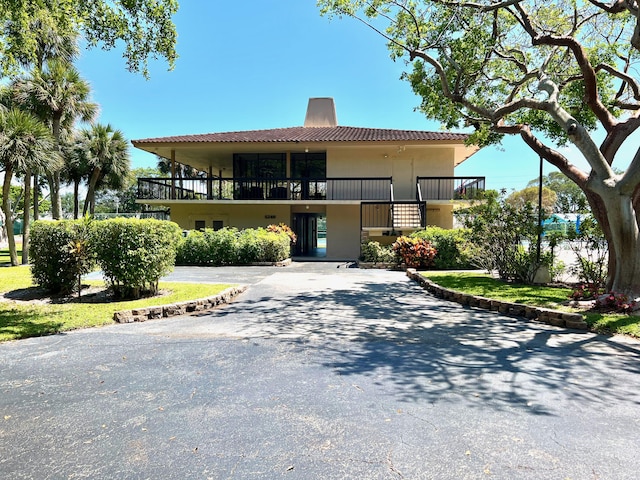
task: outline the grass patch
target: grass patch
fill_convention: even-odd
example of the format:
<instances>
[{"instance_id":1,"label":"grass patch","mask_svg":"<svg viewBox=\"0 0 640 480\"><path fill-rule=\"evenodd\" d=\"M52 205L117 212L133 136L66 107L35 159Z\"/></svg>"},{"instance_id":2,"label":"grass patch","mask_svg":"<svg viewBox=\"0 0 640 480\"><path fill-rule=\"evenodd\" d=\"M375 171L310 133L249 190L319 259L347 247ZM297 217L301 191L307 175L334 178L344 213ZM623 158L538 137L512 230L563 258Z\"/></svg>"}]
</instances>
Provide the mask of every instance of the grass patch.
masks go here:
<instances>
[{"instance_id":1,"label":"grass patch","mask_svg":"<svg viewBox=\"0 0 640 480\"><path fill-rule=\"evenodd\" d=\"M4 248L6 249L0 249L0 266L5 265L10 265L11 262L8 248ZM18 260L18 262L21 262L22 255L22 251L19 247L17 250Z\"/></svg>"},{"instance_id":2,"label":"grass patch","mask_svg":"<svg viewBox=\"0 0 640 480\"><path fill-rule=\"evenodd\" d=\"M113 323L113 315L115 311L163 305L212 296L231 286L227 284L193 284L178 282L160 282L159 287L161 291L170 291L166 295L130 301L83 303L48 303L44 304L32 303L0 302L0 341L4 341L51 334L82 328L95 327ZM33 287L29 267L6 267L0 270L0 293ZM94 285L105 285L100 281L85 282Z\"/></svg>"},{"instance_id":3,"label":"grass patch","mask_svg":"<svg viewBox=\"0 0 640 480\"><path fill-rule=\"evenodd\" d=\"M520 303L535 306L552 308L557 307L568 300L571 290L567 288L560 288L509 283L493 278L487 274L477 273L464 273L434 272L420 272L426 277L445 288L451 289L478 296L515 303Z\"/></svg>"},{"instance_id":4,"label":"grass patch","mask_svg":"<svg viewBox=\"0 0 640 480\"><path fill-rule=\"evenodd\" d=\"M420 273L444 288L455 290L465 293L493 299L541 307L563 309L583 313L586 321L593 330L602 333L626 334L640 339L640 317L621 314L581 311L561 305L568 300L571 290L567 288L560 288L532 285L511 284L481 273L458 273L428 271Z\"/></svg>"}]
</instances>

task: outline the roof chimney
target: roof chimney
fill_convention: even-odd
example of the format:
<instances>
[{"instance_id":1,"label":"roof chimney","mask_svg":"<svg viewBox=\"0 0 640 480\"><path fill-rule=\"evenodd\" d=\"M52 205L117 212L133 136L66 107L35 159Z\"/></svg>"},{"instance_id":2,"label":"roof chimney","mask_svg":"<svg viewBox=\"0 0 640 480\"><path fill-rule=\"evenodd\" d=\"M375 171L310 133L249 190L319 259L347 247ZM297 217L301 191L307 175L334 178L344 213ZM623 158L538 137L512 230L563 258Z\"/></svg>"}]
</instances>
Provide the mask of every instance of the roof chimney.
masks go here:
<instances>
[{"instance_id":1,"label":"roof chimney","mask_svg":"<svg viewBox=\"0 0 640 480\"><path fill-rule=\"evenodd\" d=\"M334 127L338 126L335 106L333 98L310 98L308 104L304 125L304 127Z\"/></svg>"}]
</instances>

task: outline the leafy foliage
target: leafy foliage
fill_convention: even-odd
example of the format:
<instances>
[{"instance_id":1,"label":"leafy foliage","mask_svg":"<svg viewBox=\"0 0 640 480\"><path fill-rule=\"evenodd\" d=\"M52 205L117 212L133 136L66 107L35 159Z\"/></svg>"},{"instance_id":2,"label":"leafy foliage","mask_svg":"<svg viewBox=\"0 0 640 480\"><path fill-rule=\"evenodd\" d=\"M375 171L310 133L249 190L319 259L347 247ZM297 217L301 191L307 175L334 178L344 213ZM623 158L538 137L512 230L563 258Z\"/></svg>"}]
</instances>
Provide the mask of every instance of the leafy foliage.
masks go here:
<instances>
[{"instance_id":1,"label":"leafy foliage","mask_svg":"<svg viewBox=\"0 0 640 480\"><path fill-rule=\"evenodd\" d=\"M79 290L80 286L78 280L80 276L89 272L95 267L95 259L89 245L91 223L85 220L78 220L50 221L42 220L34 223L31 229L31 270L33 282L54 293L67 294Z\"/></svg>"},{"instance_id":2,"label":"leafy foliage","mask_svg":"<svg viewBox=\"0 0 640 480\"><path fill-rule=\"evenodd\" d=\"M158 280L172 270L175 262L177 248L181 235L181 230L176 223L149 219L128 219L119 218L111 220L95 221L90 247L95 251L97 260L106 281L118 298L139 298L144 294L156 295L158 288Z\"/></svg>"},{"instance_id":3,"label":"leafy foliage","mask_svg":"<svg viewBox=\"0 0 640 480\"><path fill-rule=\"evenodd\" d=\"M469 256L468 246L469 230L465 229L446 229L435 226L427 226L424 230L420 230L409 235L413 238L420 238L430 242L437 251L434 261L433 266L438 269L466 269L472 266Z\"/></svg>"},{"instance_id":4,"label":"leafy foliage","mask_svg":"<svg viewBox=\"0 0 640 480\"><path fill-rule=\"evenodd\" d=\"M239 230L235 228L224 228L219 230L206 229L202 232L198 231L190 231L186 237L181 240L178 247L176 263L182 265L211 265L215 266L232 265L243 265L260 262L276 262L284 260L290 256L290 243L291 239L285 228L279 228L279 232L267 230L263 228Z\"/></svg>"},{"instance_id":5,"label":"leafy foliage","mask_svg":"<svg viewBox=\"0 0 640 480\"><path fill-rule=\"evenodd\" d=\"M577 259L577 263L572 272L583 282L589 285L589 289L597 291L605 289L608 272L607 265L608 253L608 246L603 233L598 223L591 217L586 217L582 222L578 230L570 230L567 236L569 244Z\"/></svg>"},{"instance_id":6,"label":"leafy foliage","mask_svg":"<svg viewBox=\"0 0 640 480\"><path fill-rule=\"evenodd\" d=\"M391 245L385 247L376 241L369 241L362 244L361 249L361 255L360 257L362 261L372 263L398 263L399 258L396 255Z\"/></svg>"},{"instance_id":7,"label":"leafy foliage","mask_svg":"<svg viewBox=\"0 0 640 480\"><path fill-rule=\"evenodd\" d=\"M392 246L394 252L401 258L403 263L412 268L428 268L433 266L433 262L437 252L429 241L419 238L413 238L405 236L400 236Z\"/></svg>"},{"instance_id":8,"label":"leafy foliage","mask_svg":"<svg viewBox=\"0 0 640 480\"><path fill-rule=\"evenodd\" d=\"M154 0L122 1L94 0L90 1L78 0L55 1L51 0L37 1L0 1L0 20L6 27L0 36L0 71L4 74L15 71L18 65L37 64L42 51L40 39L46 34L49 38L58 33L72 33L75 37L82 36L90 47L100 46L105 49L113 48L121 41L125 48L124 56L129 70L148 75L148 57L164 56L171 69L176 58L175 46L177 35L171 18L178 10L178 0Z\"/></svg>"},{"instance_id":9,"label":"leafy foliage","mask_svg":"<svg viewBox=\"0 0 640 480\"><path fill-rule=\"evenodd\" d=\"M538 231L537 214L530 202L516 207L507 202L503 195L499 196L496 192L488 191L485 195L485 202L477 204L457 213L464 226L470 230L469 237L471 245L471 263L489 271L496 270L501 279L531 283L536 271L540 265L550 265L552 258L550 254L542 255L538 264L536 245Z\"/></svg>"}]
</instances>

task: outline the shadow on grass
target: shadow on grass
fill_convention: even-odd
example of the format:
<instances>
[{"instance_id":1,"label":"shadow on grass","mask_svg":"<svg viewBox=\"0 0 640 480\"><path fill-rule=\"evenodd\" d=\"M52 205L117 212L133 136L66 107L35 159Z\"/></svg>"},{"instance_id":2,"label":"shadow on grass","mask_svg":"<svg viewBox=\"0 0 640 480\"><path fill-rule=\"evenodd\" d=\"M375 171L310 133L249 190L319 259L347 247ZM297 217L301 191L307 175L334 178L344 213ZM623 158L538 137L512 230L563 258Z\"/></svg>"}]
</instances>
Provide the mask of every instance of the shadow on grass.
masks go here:
<instances>
[{"instance_id":1,"label":"shadow on grass","mask_svg":"<svg viewBox=\"0 0 640 480\"><path fill-rule=\"evenodd\" d=\"M32 313L5 307L0 303L0 340L21 339L31 337L49 335L59 333L63 324L50 319L44 320L42 314L34 312Z\"/></svg>"},{"instance_id":2,"label":"shadow on grass","mask_svg":"<svg viewBox=\"0 0 640 480\"><path fill-rule=\"evenodd\" d=\"M633 335L637 337L640 332L638 325L638 317L629 315L587 312L585 316L588 324L594 329L600 333L607 334L614 332Z\"/></svg>"}]
</instances>

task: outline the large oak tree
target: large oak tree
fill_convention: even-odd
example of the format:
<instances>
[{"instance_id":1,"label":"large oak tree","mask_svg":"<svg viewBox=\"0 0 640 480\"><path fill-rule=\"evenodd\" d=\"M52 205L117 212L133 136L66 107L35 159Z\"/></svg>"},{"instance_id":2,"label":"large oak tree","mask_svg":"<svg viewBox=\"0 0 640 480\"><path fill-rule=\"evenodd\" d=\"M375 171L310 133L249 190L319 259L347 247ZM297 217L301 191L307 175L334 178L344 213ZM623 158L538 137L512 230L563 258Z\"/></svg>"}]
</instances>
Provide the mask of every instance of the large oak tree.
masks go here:
<instances>
[{"instance_id":1,"label":"large oak tree","mask_svg":"<svg viewBox=\"0 0 640 480\"><path fill-rule=\"evenodd\" d=\"M177 35L172 19L178 8L178 0L2 0L0 4L0 72L6 75L25 63L36 64L41 63L43 50L39 47L42 43L42 29L32 27L35 20L47 19L51 31L65 32L80 36L89 47L99 46L106 49L114 48L120 42L124 47L123 55L129 70L148 75L148 58L164 58L172 69L176 58L175 46Z\"/></svg>"},{"instance_id":2,"label":"large oak tree","mask_svg":"<svg viewBox=\"0 0 640 480\"><path fill-rule=\"evenodd\" d=\"M471 141L481 145L496 143L505 135L519 135L529 147L573 181L585 192L593 213L602 227L610 247L608 288L640 296L640 151L636 142L630 155L621 147L640 126L640 75L637 70L640 57L640 8L637 0L573 0L550 2L546 0L319 0L323 13L351 16L367 24L387 39L393 58L405 58L413 68L405 76L422 100L421 109L428 117L441 121L447 128L475 126ZM563 148L570 141L590 166L584 171L563 154ZM614 161L628 167L621 173L615 173ZM597 143L595 131L604 131L604 140ZM514 163L522 161L514 155Z\"/></svg>"}]
</instances>

